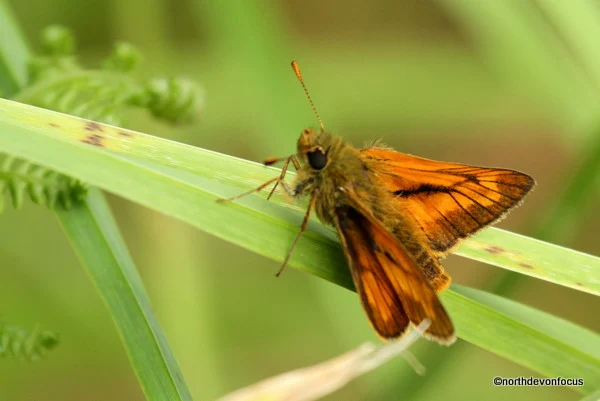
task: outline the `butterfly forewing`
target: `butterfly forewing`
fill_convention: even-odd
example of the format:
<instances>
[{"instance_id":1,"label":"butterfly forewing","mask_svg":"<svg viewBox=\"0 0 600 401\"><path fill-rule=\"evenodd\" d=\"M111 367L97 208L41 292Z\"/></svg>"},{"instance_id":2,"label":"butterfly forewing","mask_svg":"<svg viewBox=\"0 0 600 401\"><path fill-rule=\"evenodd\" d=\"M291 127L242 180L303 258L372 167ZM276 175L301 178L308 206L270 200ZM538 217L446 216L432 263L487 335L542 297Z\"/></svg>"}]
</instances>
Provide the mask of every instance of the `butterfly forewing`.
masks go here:
<instances>
[{"instance_id":1,"label":"butterfly forewing","mask_svg":"<svg viewBox=\"0 0 600 401\"><path fill-rule=\"evenodd\" d=\"M352 207L345 206L336 209L336 225L354 281L355 286L370 320L380 337L387 339L392 339L400 336L404 333L410 322L417 325L427 318L432 322L426 332L427 336L443 344L448 344L454 341L454 328L445 310L432 287L424 277L415 259L406 249L381 223Z\"/></svg>"},{"instance_id":2,"label":"butterfly forewing","mask_svg":"<svg viewBox=\"0 0 600 401\"><path fill-rule=\"evenodd\" d=\"M535 184L534 179L525 174L512 170L476 167L461 164L440 162L413 156L387 149L371 148L361 150L361 155L371 170L376 171L379 179L394 196L398 207L411 214L424 232L430 243L431 250L442 256L461 240L503 217L509 209L518 205Z\"/></svg>"}]
</instances>

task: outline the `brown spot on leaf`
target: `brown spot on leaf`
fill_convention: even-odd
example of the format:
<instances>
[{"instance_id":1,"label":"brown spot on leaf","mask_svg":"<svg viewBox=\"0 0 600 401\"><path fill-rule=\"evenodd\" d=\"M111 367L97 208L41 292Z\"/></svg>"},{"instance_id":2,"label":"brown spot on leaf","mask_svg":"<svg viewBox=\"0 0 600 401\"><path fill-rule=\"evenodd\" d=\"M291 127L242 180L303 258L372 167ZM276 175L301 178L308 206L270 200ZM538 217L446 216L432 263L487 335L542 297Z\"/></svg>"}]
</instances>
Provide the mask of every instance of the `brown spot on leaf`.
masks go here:
<instances>
[{"instance_id":1,"label":"brown spot on leaf","mask_svg":"<svg viewBox=\"0 0 600 401\"><path fill-rule=\"evenodd\" d=\"M491 247L486 247L485 250L490 253L495 254L499 254L504 252L506 251L502 248L495 246L489 246Z\"/></svg>"},{"instance_id":2,"label":"brown spot on leaf","mask_svg":"<svg viewBox=\"0 0 600 401\"><path fill-rule=\"evenodd\" d=\"M519 267L520 266L524 268L530 269L534 269L535 268L531 265L526 263L519 263Z\"/></svg>"},{"instance_id":3,"label":"brown spot on leaf","mask_svg":"<svg viewBox=\"0 0 600 401\"><path fill-rule=\"evenodd\" d=\"M579 282L574 283L578 286L585 286L580 282Z\"/></svg>"},{"instance_id":4,"label":"brown spot on leaf","mask_svg":"<svg viewBox=\"0 0 600 401\"><path fill-rule=\"evenodd\" d=\"M120 130L119 135L127 137L132 137L133 135L133 134L128 132L122 131L121 132Z\"/></svg>"},{"instance_id":5,"label":"brown spot on leaf","mask_svg":"<svg viewBox=\"0 0 600 401\"><path fill-rule=\"evenodd\" d=\"M97 123L89 121L84 128L89 131L94 131L103 132L103 129L101 125Z\"/></svg>"},{"instance_id":6,"label":"brown spot on leaf","mask_svg":"<svg viewBox=\"0 0 600 401\"><path fill-rule=\"evenodd\" d=\"M95 146L104 147L103 141L104 137L100 135L96 134L92 134L88 136L81 142L85 143L90 144Z\"/></svg>"},{"instance_id":7,"label":"brown spot on leaf","mask_svg":"<svg viewBox=\"0 0 600 401\"><path fill-rule=\"evenodd\" d=\"M53 122L49 122L49 125L55 128L59 128L61 126L58 124Z\"/></svg>"}]
</instances>

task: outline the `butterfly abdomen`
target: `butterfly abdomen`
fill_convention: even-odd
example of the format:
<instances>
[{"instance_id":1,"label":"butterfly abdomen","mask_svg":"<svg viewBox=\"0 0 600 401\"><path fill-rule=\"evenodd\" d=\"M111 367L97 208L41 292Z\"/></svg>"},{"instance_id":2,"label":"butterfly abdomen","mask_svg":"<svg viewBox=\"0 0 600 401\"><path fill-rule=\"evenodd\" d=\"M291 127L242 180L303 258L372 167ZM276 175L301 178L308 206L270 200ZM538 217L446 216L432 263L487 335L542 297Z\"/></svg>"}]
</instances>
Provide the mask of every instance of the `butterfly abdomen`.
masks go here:
<instances>
[{"instance_id":1,"label":"butterfly abdomen","mask_svg":"<svg viewBox=\"0 0 600 401\"><path fill-rule=\"evenodd\" d=\"M387 221L388 227L393 235L401 242L402 242L415 259L420 269L427 280L438 293L446 289L450 286L451 280L450 276L446 273L437 256L427 247L427 243L415 229L414 224L412 224L405 219L399 218Z\"/></svg>"}]
</instances>

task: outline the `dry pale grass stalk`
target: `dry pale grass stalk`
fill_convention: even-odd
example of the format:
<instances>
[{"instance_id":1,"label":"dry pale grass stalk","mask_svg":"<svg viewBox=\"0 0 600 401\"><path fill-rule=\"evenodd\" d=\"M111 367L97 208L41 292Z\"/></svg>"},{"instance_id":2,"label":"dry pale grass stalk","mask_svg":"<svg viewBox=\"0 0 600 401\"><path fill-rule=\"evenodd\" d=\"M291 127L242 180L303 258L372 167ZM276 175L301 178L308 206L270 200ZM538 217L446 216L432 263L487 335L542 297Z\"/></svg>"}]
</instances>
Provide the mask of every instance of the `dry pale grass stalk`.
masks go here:
<instances>
[{"instance_id":1,"label":"dry pale grass stalk","mask_svg":"<svg viewBox=\"0 0 600 401\"><path fill-rule=\"evenodd\" d=\"M371 343L364 343L355 349L328 361L309 367L287 372L233 392L218 401L257 401L261 400L278 401L309 401L318 399L340 388L355 378L378 367L392 358L405 352L421 335L430 323L427 319L396 342L379 345L375 345ZM412 355L407 359L420 374L424 369Z\"/></svg>"}]
</instances>

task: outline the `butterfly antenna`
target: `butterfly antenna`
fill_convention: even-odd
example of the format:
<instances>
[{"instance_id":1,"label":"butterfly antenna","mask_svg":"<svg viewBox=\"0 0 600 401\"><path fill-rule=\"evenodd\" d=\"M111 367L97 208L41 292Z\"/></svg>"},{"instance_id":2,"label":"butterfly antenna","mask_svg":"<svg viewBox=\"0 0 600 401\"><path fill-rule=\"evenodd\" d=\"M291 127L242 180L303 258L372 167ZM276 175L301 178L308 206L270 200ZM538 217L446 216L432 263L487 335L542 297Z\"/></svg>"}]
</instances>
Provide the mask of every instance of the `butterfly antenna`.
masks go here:
<instances>
[{"instance_id":1,"label":"butterfly antenna","mask_svg":"<svg viewBox=\"0 0 600 401\"><path fill-rule=\"evenodd\" d=\"M326 131L323 123L318 113L309 93L303 79L298 63L295 60L291 62L291 65L297 78L302 86L310 104L315 115L320 125L322 131Z\"/></svg>"}]
</instances>

